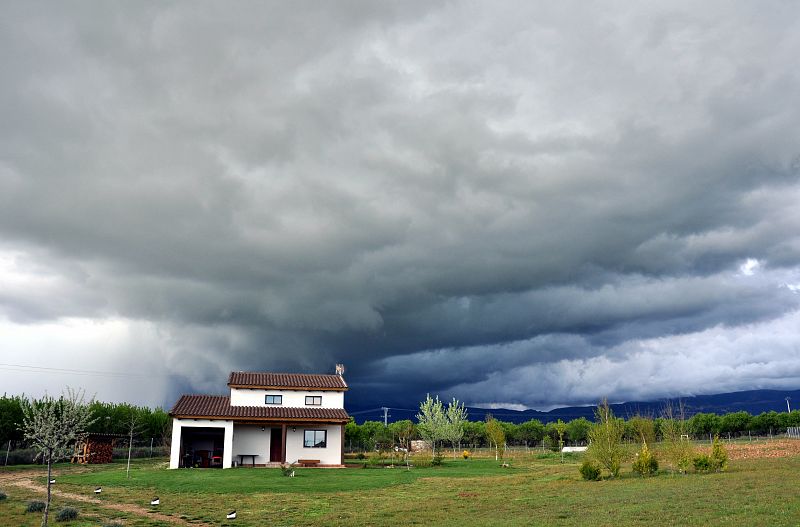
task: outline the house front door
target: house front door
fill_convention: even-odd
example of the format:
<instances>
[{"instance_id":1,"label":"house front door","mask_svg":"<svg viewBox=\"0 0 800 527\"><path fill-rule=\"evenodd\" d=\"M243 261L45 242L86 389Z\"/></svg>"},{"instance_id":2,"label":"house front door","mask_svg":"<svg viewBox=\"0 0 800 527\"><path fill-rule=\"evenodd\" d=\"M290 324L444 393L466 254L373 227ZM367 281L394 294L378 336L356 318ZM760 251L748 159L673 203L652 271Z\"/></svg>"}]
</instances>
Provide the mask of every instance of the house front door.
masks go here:
<instances>
[{"instance_id":1,"label":"house front door","mask_svg":"<svg viewBox=\"0 0 800 527\"><path fill-rule=\"evenodd\" d=\"M281 462L282 454L282 432L281 428L272 428L270 432L270 462Z\"/></svg>"}]
</instances>

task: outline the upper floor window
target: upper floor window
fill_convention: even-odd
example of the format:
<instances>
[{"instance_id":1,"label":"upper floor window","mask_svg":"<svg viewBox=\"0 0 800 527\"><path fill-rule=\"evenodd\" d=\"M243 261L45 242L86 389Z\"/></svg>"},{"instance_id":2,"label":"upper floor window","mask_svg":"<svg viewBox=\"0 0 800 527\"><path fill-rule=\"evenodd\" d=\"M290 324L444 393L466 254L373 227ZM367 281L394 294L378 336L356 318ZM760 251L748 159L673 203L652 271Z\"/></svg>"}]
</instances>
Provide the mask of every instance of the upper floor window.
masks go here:
<instances>
[{"instance_id":1,"label":"upper floor window","mask_svg":"<svg viewBox=\"0 0 800 527\"><path fill-rule=\"evenodd\" d=\"M306 405L310 405L321 406L322 404L322 397L320 396L306 396L305 399L305 403Z\"/></svg>"},{"instance_id":2,"label":"upper floor window","mask_svg":"<svg viewBox=\"0 0 800 527\"><path fill-rule=\"evenodd\" d=\"M265 398L265 404L269 404L280 405L282 404L282 395L266 395Z\"/></svg>"}]
</instances>

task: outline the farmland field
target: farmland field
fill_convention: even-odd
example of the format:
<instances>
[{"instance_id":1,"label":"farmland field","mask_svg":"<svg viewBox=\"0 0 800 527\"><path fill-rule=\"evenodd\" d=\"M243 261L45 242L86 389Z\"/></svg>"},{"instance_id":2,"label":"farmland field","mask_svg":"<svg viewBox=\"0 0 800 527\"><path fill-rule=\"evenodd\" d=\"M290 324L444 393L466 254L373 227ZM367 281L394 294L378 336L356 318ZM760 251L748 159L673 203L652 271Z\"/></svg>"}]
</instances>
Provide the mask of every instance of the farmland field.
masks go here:
<instances>
[{"instance_id":1,"label":"farmland field","mask_svg":"<svg viewBox=\"0 0 800 527\"><path fill-rule=\"evenodd\" d=\"M610 525L800 525L800 458L791 447L781 450L786 457L774 457L775 447L762 449L770 454L758 458L753 448L746 457L733 458L726 473L674 475L663 473L645 480L634 476L627 465L620 479L597 482L582 481L577 470L579 458L571 456L563 465L555 454L517 454L506 469L492 459L446 460L444 466L414 469L392 468L298 469L295 478L283 477L278 469L185 470L167 471L165 460L137 462L126 480L124 464L84 467L58 465L53 510L67 504L81 509L81 519L61 525L96 526L115 518L126 526L207 525L253 526L272 525ZM26 500L43 497L44 473L41 467L17 467L0 471L0 488L9 498L0 502L0 525L39 526L40 515L24 513ZM237 520L225 520L226 511L237 509ZM157 494L161 499L159 507L150 507L149 500ZM97 485L104 488L99 500L92 492Z\"/></svg>"}]
</instances>

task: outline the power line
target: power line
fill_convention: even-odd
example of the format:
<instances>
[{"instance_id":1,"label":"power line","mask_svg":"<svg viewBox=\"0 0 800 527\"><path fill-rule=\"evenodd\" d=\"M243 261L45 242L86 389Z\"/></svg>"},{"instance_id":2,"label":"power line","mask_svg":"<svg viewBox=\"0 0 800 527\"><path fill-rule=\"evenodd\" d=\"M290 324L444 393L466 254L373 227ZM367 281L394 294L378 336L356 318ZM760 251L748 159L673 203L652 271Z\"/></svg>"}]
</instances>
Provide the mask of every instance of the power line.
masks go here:
<instances>
[{"instance_id":1,"label":"power line","mask_svg":"<svg viewBox=\"0 0 800 527\"><path fill-rule=\"evenodd\" d=\"M380 408L374 408L376 409L364 410L356 412L348 412L349 415L358 415L367 413L376 412L380 410Z\"/></svg>"},{"instance_id":2,"label":"power line","mask_svg":"<svg viewBox=\"0 0 800 527\"><path fill-rule=\"evenodd\" d=\"M130 377L178 377L178 375L153 373L133 372L118 372L75 369L50 367L16 364L0 363L0 370L28 373L47 373L77 375L90 376Z\"/></svg>"},{"instance_id":3,"label":"power line","mask_svg":"<svg viewBox=\"0 0 800 527\"><path fill-rule=\"evenodd\" d=\"M367 410L362 410L355 412L347 412L351 415L358 415L368 413L374 413L383 412L385 408L389 410L405 411L410 412L417 412L418 410L402 408L386 407L379 407Z\"/></svg>"}]
</instances>

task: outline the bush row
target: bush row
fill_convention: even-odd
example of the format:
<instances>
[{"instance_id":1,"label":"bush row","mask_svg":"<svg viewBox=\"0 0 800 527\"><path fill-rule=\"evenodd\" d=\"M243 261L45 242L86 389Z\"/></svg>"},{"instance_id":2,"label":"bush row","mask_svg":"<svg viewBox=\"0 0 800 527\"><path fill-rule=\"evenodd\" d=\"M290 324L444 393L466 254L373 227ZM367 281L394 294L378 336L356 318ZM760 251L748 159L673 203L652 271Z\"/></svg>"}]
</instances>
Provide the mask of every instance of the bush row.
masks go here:
<instances>
[{"instance_id":1,"label":"bush row","mask_svg":"<svg viewBox=\"0 0 800 527\"><path fill-rule=\"evenodd\" d=\"M685 432L694 438L707 438L714 435L763 435L784 433L789 426L800 426L800 410L790 412L766 412L753 417L748 412L738 412L722 415L699 413L685 420ZM412 423L408 420L389 424L388 428L378 421L368 421L360 425L352 422L346 426L345 447L355 450L389 449L397 444L398 431ZM500 421L508 445L522 445L558 448L558 435L554 423L545 424L537 420L531 420L520 424ZM635 415L627 420L622 419L623 439L628 442L639 442L642 434L648 442L661 441L670 426L670 420L659 417L654 419ZM482 421L466 421L461 445L474 448L490 446L486 430L486 423ZM567 422L564 438L567 445L587 444L592 421L583 417ZM411 439L419 439L418 434L414 433ZM444 443L448 447L454 446Z\"/></svg>"},{"instance_id":2,"label":"bush row","mask_svg":"<svg viewBox=\"0 0 800 527\"><path fill-rule=\"evenodd\" d=\"M728 462L728 454L719 436L714 436L711 454L698 453L691 444L687 442L678 450L665 449L664 456L676 458L671 460L670 465L675 471L686 472L690 464L697 473L712 472L718 472L726 470ZM639 451L635 454L632 464L632 471L642 477L649 477L657 474L659 470L659 463L655 453L649 449L647 443L643 442ZM602 460L598 460L590 449L586 458L580 466L579 471L583 479L590 481L597 481L602 479ZM612 476L619 475L611 473Z\"/></svg>"}]
</instances>

